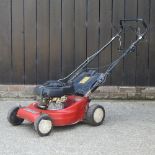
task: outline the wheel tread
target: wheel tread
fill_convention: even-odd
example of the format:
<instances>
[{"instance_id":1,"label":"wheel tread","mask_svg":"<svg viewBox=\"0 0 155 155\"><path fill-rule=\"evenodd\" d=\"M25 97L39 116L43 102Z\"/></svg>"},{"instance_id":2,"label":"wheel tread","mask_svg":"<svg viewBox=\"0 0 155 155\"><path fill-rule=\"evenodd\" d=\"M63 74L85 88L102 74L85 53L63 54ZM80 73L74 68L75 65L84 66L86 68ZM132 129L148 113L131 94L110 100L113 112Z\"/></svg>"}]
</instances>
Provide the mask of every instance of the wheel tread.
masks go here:
<instances>
[{"instance_id":1,"label":"wheel tread","mask_svg":"<svg viewBox=\"0 0 155 155\"><path fill-rule=\"evenodd\" d=\"M90 106L87 111L86 116L86 122L91 125L94 126L98 126L102 124L104 120L105 116L105 111L103 107L103 106L96 104L94 104ZM93 116L94 112L97 108L101 108L103 110L104 116L101 122L97 123L95 122Z\"/></svg>"}]
</instances>

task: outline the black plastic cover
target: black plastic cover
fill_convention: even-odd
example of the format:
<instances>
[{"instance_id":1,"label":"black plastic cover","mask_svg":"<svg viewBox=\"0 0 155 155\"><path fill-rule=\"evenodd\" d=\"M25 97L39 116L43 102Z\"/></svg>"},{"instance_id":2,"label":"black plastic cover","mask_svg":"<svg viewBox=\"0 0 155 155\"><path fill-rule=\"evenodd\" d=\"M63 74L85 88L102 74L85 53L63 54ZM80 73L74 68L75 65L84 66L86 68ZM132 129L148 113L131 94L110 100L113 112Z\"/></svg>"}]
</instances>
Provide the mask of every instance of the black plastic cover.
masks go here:
<instances>
[{"instance_id":1,"label":"black plastic cover","mask_svg":"<svg viewBox=\"0 0 155 155\"><path fill-rule=\"evenodd\" d=\"M89 70L88 72L84 72L82 73L73 80L73 84L75 92L74 90L74 92L75 94L84 95L90 90L92 89L95 84L98 80L100 76L102 73L99 73L94 70Z\"/></svg>"},{"instance_id":2,"label":"black plastic cover","mask_svg":"<svg viewBox=\"0 0 155 155\"><path fill-rule=\"evenodd\" d=\"M65 95L72 94L74 91L73 85L68 85L64 83L60 82L62 81L57 81L51 80L53 81L48 81L44 84L40 86L38 86L34 89L34 93L37 95L44 97L60 97Z\"/></svg>"},{"instance_id":3,"label":"black plastic cover","mask_svg":"<svg viewBox=\"0 0 155 155\"><path fill-rule=\"evenodd\" d=\"M94 70L89 70L81 73L75 78L71 81L69 79L67 83L64 83L60 81L52 81L54 80L48 81L44 84L40 86L37 86L34 91L37 95L45 97L60 97L65 95L74 94L84 96L89 90L96 89L102 81L104 78L103 73L99 73ZM101 78L102 76L103 78Z\"/></svg>"}]
</instances>

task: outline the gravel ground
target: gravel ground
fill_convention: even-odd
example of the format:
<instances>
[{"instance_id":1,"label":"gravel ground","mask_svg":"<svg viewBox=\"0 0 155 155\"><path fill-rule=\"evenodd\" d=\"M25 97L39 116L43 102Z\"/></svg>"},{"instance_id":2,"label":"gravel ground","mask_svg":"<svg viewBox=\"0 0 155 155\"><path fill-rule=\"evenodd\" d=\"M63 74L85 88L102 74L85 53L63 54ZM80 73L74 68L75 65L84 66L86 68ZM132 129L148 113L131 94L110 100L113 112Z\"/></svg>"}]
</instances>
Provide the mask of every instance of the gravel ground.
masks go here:
<instances>
[{"instance_id":1,"label":"gravel ground","mask_svg":"<svg viewBox=\"0 0 155 155\"><path fill-rule=\"evenodd\" d=\"M27 105L31 101L0 101L0 155L58 155L67 155L71 154L84 155L155 155L155 101L94 101L91 103L98 103L104 106L106 111L106 117L103 125L96 127L92 127L86 124L80 123L72 126L60 127L55 127L53 131L50 136L44 137L39 137L33 129L33 125L25 121L22 125L16 127L12 126L7 122L6 117L8 110L13 106L18 104Z\"/></svg>"}]
</instances>

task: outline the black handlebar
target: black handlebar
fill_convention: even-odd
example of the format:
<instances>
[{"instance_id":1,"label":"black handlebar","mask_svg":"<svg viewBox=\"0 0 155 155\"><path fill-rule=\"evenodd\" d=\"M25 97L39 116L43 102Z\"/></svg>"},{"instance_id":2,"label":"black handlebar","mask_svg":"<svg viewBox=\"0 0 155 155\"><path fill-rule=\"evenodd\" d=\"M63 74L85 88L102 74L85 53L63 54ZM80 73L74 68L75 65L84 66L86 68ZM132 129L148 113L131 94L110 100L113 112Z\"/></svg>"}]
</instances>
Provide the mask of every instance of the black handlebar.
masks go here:
<instances>
[{"instance_id":1,"label":"black handlebar","mask_svg":"<svg viewBox=\"0 0 155 155\"><path fill-rule=\"evenodd\" d=\"M120 21L120 29L118 33L111 38L112 39L108 41L110 42L108 42L102 47L100 49L90 56L80 65L71 73L64 78L63 79L59 79L59 81L63 81L63 82L68 80L69 79L70 81L79 75L80 71L84 68L91 62L95 59L96 55L97 56L112 43L115 39L119 37L120 39L120 35L125 27L125 26L123 22L132 22L132 21L136 22L140 22L143 26L145 28L144 32L140 33L142 32L137 33L138 35L136 36L138 36L137 40L132 43L128 49L124 50L124 53L115 61L110 65L105 73L105 75L108 75L111 70L118 64L118 62L130 52L140 40L144 38L145 34L146 34L148 29L146 24L144 20L142 19L123 19L121 20Z\"/></svg>"},{"instance_id":2,"label":"black handlebar","mask_svg":"<svg viewBox=\"0 0 155 155\"><path fill-rule=\"evenodd\" d=\"M120 26L123 30L123 27L124 29L123 22L127 22L125 21L130 22L134 21L137 22L141 22L145 29L147 29L147 25L143 19L123 19L121 20L120 21Z\"/></svg>"}]
</instances>

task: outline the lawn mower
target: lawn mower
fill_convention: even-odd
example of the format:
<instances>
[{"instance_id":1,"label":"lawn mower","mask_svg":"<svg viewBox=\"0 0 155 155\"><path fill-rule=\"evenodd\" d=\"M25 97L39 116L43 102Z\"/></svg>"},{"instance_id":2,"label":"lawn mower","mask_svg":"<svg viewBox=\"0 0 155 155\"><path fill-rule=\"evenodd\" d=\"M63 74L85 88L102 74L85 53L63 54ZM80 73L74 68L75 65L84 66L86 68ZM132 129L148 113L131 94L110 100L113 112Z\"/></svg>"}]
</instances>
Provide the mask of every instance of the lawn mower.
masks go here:
<instances>
[{"instance_id":1,"label":"lawn mower","mask_svg":"<svg viewBox=\"0 0 155 155\"><path fill-rule=\"evenodd\" d=\"M90 56L80 65L71 73L62 79L56 80L52 80L48 81L42 85L37 86L34 90L35 94L39 96L39 100L36 101L27 106L21 107L23 106L17 106L12 108L8 113L7 118L9 122L13 125L19 125L25 120L34 123L34 128L40 136L46 136L50 134L54 126L63 126L75 124L79 122L85 122L93 126L98 126L102 124L104 120L105 116L105 111L102 105L95 104L91 105L89 104L91 100L90 96L100 85L104 84L108 76L117 64L126 56L130 53L134 52L139 41L142 40L147 32L147 26L143 19L124 19L120 21L120 28L118 32L113 36L109 42L108 42L101 48L92 55ZM121 49L122 54L107 66L104 73L99 73L96 69L92 69L88 68L88 64L89 64L116 39L120 42L120 49L121 47L121 37L125 34L126 29L134 32L136 37L134 41L125 49ZM136 25L136 27L132 26L133 21Z\"/></svg>"}]
</instances>

